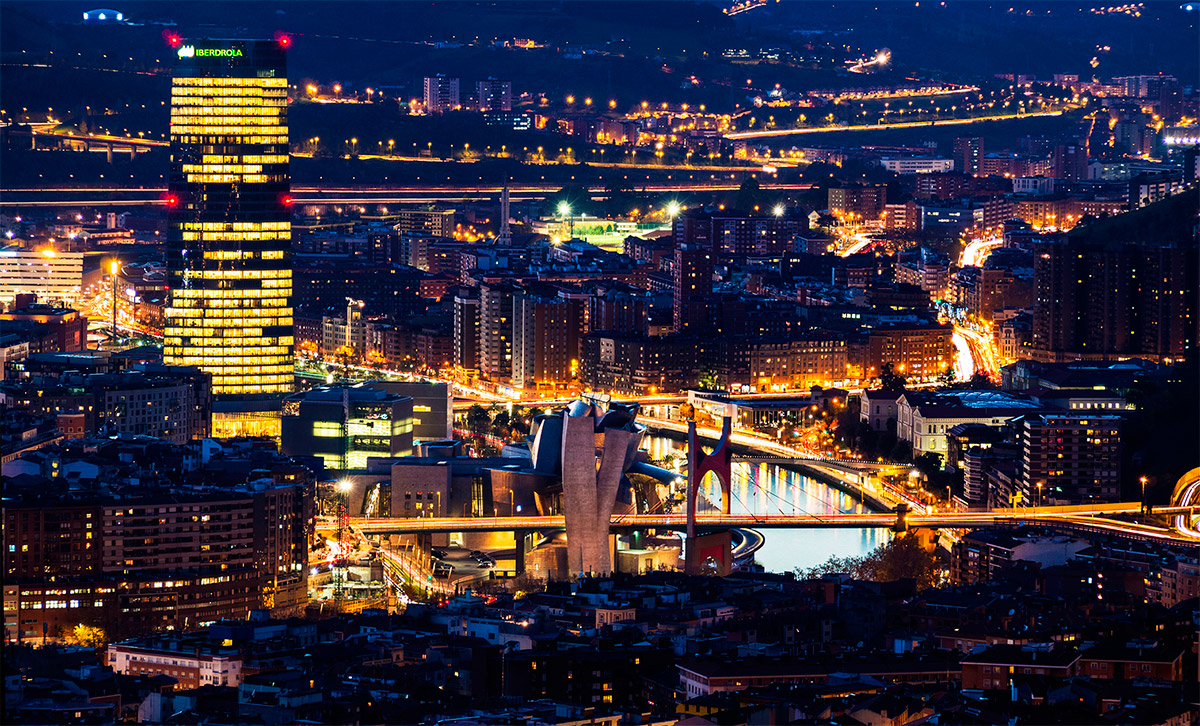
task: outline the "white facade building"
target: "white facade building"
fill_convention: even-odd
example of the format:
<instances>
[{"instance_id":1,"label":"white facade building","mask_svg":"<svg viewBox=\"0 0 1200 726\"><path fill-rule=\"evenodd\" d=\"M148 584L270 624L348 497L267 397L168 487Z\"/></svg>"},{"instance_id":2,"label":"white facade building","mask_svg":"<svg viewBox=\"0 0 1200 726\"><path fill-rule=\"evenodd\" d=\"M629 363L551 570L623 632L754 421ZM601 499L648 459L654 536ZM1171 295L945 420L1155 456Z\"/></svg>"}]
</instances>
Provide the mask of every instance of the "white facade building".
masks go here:
<instances>
[{"instance_id":1,"label":"white facade building","mask_svg":"<svg viewBox=\"0 0 1200 726\"><path fill-rule=\"evenodd\" d=\"M972 423L998 427L1018 416L1037 412L1041 407L1037 402L998 391L959 391L927 393L908 391L897 400L897 438L911 443L914 457L926 453L946 454L948 447L946 433L957 424Z\"/></svg>"},{"instance_id":2,"label":"white facade building","mask_svg":"<svg viewBox=\"0 0 1200 726\"><path fill-rule=\"evenodd\" d=\"M10 307L17 294L36 294L39 302L72 308L79 300L82 285L84 253L74 252L61 252L51 249L29 250L10 247L0 251L0 303Z\"/></svg>"},{"instance_id":3,"label":"white facade building","mask_svg":"<svg viewBox=\"0 0 1200 726\"><path fill-rule=\"evenodd\" d=\"M130 675L166 675L174 678L179 682L177 688L197 688L205 685L236 686L242 682L242 659L240 655L217 655L192 650L148 649L126 644L111 644L108 649L108 663L115 673Z\"/></svg>"},{"instance_id":4,"label":"white facade building","mask_svg":"<svg viewBox=\"0 0 1200 726\"><path fill-rule=\"evenodd\" d=\"M883 158L881 161L884 168L898 174L905 175L948 172L954 170L954 160L937 157L901 157L899 158Z\"/></svg>"}]
</instances>

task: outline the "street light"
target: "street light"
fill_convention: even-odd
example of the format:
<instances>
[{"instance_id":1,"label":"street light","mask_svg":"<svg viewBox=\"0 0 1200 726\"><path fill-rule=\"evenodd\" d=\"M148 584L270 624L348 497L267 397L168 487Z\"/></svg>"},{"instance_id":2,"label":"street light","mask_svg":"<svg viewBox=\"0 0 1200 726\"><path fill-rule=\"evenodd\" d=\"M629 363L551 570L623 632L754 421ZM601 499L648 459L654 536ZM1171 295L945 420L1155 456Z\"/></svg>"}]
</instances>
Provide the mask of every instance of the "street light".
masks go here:
<instances>
[{"instance_id":1,"label":"street light","mask_svg":"<svg viewBox=\"0 0 1200 726\"><path fill-rule=\"evenodd\" d=\"M572 210L570 204L564 200L558 203L557 209L559 216L568 219L569 230L568 239L573 238L573 223Z\"/></svg>"},{"instance_id":2,"label":"street light","mask_svg":"<svg viewBox=\"0 0 1200 726\"><path fill-rule=\"evenodd\" d=\"M777 204L773 209L773 212L776 217L782 217L785 211L785 207L781 204Z\"/></svg>"},{"instance_id":3,"label":"street light","mask_svg":"<svg viewBox=\"0 0 1200 726\"><path fill-rule=\"evenodd\" d=\"M111 276L112 288L112 324L113 340L117 340L117 297L119 262L116 258L109 262L109 271Z\"/></svg>"}]
</instances>

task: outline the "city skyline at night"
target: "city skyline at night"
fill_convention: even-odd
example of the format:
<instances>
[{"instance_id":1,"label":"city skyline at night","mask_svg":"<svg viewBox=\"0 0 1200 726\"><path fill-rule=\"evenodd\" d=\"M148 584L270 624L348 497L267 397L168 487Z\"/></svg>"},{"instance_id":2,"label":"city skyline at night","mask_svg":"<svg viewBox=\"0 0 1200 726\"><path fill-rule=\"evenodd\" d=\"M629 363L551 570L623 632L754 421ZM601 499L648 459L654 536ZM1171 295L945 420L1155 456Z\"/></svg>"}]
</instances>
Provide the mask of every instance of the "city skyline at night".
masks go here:
<instances>
[{"instance_id":1,"label":"city skyline at night","mask_svg":"<svg viewBox=\"0 0 1200 726\"><path fill-rule=\"evenodd\" d=\"M1112 4L769 0L583 0L579 2L164 3L130 0L112 8L13 0L0 4L0 506L6 724L427 724L963 726L1200 725L1200 4L1153 0Z\"/></svg>"}]
</instances>

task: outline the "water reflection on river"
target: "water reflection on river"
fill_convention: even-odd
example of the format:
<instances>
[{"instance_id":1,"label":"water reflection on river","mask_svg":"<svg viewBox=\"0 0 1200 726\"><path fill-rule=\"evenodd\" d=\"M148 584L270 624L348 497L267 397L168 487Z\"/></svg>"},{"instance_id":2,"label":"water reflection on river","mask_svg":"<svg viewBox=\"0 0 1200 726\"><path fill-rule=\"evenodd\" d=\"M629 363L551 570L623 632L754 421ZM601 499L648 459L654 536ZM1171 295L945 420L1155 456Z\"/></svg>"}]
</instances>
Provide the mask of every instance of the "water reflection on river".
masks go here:
<instances>
[{"instance_id":1,"label":"water reflection on river","mask_svg":"<svg viewBox=\"0 0 1200 726\"><path fill-rule=\"evenodd\" d=\"M731 508L732 513L777 514L824 514L838 512L868 512L859 499L798 471L771 464L752 464L734 463ZM769 572L785 572L797 567L808 568L824 562L831 556L861 556L891 538L890 530L878 528L858 529L771 529L761 530L767 540L755 558ZM643 446L653 460L662 461L673 453L686 462L686 444L682 441L660 436L646 436ZM701 490L708 502L700 502L701 511L707 508L720 511L722 491L715 478L708 476Z\"/></svg>"}]
</instances>

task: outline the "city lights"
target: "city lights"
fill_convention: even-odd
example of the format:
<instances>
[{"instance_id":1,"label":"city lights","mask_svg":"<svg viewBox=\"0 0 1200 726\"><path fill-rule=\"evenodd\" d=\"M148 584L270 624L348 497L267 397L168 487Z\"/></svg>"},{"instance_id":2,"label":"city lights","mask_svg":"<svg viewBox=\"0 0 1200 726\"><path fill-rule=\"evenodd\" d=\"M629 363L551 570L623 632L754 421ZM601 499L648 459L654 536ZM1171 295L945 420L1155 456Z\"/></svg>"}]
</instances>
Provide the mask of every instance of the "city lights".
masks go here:
<instances>
[{"instance_id":1,"label":"city lights","mask_svg":"<svg viewBox=\"0 0 1200 726\"><path fill-rule=\"evenodd\" d=\"M4 9L4 105L0 112L0 400L3 406L5 722L488 723L1196 723L1194 604L1200 575L1200 463L1195 447L1200 255L1196 3L1014 7L948 1L808 4L750 0L692 3L269 4L73 10L42 2Z\"/></svg>"}]
</instances>

